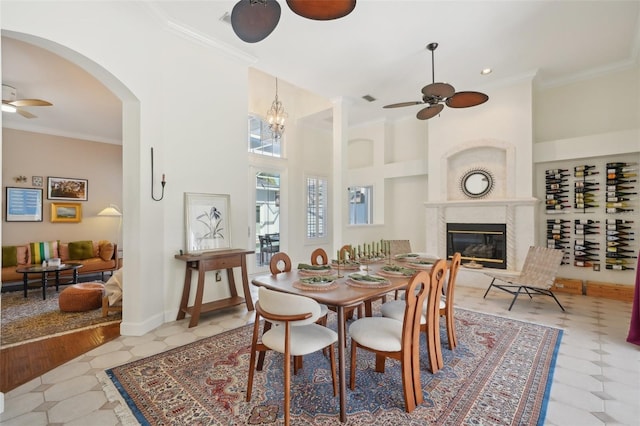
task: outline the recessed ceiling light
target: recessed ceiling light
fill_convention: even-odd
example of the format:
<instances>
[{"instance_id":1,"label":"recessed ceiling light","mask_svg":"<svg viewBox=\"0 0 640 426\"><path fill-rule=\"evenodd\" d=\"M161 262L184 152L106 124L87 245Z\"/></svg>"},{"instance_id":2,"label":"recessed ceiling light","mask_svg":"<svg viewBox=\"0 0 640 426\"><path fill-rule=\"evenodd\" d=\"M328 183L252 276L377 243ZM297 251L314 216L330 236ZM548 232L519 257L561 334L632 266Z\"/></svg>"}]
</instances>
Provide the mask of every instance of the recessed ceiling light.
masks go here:
<instances>
[{"instance_id":1,"label":"recessed ceiling light","mask_svg":"<svg viewBox=\"0 0 640 426\"><path fill-rule=\"evenodd\" d=\"M372 96L368 94L361 97L368 102L372 102L376 100L377 99Z\"/></svg>"},{"instance_id":2,"label":"recessed ceiling light","mask_svg":"<svg viewBox=\"0 0 640 426\"><path fill-rule=\"evenodd\" d=\"M491 73L492 73L492 69L490 68L486 68L481 71L481 75L487 75Z\"/></svg>"}]
</instances>

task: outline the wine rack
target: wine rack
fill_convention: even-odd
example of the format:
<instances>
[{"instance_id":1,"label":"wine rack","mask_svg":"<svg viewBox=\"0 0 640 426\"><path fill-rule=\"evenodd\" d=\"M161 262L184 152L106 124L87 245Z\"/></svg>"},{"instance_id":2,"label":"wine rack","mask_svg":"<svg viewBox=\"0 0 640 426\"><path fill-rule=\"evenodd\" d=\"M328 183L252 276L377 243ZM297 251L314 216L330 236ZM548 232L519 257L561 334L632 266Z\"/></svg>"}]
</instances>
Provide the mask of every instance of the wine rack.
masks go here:
<instances>
[{"instance_id":1,"label":"wine rack","mask_svg":"<svg viewBox=\"0 0 640 426\"><path fill-rule=\"evenodd\" d=\"M635 262L637 258L635 250L631 249L630 245L631 241L635 240L635 234L632 230L633 221L620 219L606 219L607 248L606 253L606 261L605 268L611 270L633 270Z\"/></svg>"},{"instance_id":2,"label":"wine rack","mask_svg":"<svg viewBox=\"0 0 640 426\"><path fill-rule=\"evenodd\" d=\"M550 248L562 250L564 254L561 265L570 264L570 221L562 219L547 219L547 248Z\"/></svg>"},{"instance_id":3,"label":"wine rack","mask_svg":"<svg viewBox=\"0 0 640 426\"><path fill-rule=\"evenodd\" d=\"M574 266L581 267L587 267L591 268L595 264L599 263L598 251L599 249L599 243L594 240L595 235L600 234L600 230L599 221L595 220L577 219L574 222L574 232L575 236L573 250L574 248Z\"/></svg>"},{"instance_id":4,"label":"wine rack","mask_svg":"<svg viewBox=\"0 0 640 426\"><path fill-rule=\"evenodd\" d=\"M596 169L596 165L580 165L574 167L574 177L579 179L574 181L574 208L576 212L586 213L599 206L596 200L599 183L594 177L600 173L594 169Z\"/></svg>"},{"instance_id":5,"label":"wine rack","mask_svg":"<svg viewBox=\"0 0 640 426\"><path fill-rule=\"evenodd\" d=\"M637 177L637 163L630 163L616 162L614 163L607 163L607 179L606 208L606 213L610 214L621 213L629 213L634 211L631 202L635 200L633 196L637 195L636 189Z\"/></svg>"},{"instance_id":6,"label":"wine rack","mask_svg":"<svg viewBox=\"0 0 640 426\"><path fill-rule=\"evenodd\" d=\"M639 220L635 218L640 208L640 199L637 173L640 168L640 157L634 154L579 159L572 161L549 163L540 166L539 173L544 172L544 219L547 232L540 230L540 237L546 237L546 247L563 251L562 265L568 278L593 279L594 274L601 274L614 280L613 275L618 276L627 283L635 273L639 257L637 236ZM543 182L539 181L537 188L541 195Z\"/></svg>"},{"instance_id":7,"label":"wine rack","mask_svg":"<svg viewBox=\"0 0 640 426\"><path fill-rule=\"evenodd\" d=\"M547 214L565 213L570 206L569 203L569 189L568 178L570 175L568 169L550 169L545 171L545 182L546 202L545 206Z\"/></svg>"}]
</instances>

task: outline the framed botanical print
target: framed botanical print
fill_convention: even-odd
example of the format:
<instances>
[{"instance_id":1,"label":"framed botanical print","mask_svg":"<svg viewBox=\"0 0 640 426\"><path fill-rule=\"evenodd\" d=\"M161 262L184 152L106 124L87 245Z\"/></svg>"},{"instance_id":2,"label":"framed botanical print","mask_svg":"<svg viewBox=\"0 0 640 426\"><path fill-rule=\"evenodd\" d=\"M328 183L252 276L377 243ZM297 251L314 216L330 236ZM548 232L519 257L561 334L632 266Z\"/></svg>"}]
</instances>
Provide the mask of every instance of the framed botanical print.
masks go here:
<instances>
[{"instance_id":1,"label":"framed botanical print","mask_svg":"<svg viewBox=\"0 0 640 426\"><path fill-rule=\"evenodd\" d=\"M185 214L186 248L187 253L198 253L231 248L230 229L230 213L229 209L230 201L230 195L223 194L185 193Z\"/></svg>"}]
</instances>

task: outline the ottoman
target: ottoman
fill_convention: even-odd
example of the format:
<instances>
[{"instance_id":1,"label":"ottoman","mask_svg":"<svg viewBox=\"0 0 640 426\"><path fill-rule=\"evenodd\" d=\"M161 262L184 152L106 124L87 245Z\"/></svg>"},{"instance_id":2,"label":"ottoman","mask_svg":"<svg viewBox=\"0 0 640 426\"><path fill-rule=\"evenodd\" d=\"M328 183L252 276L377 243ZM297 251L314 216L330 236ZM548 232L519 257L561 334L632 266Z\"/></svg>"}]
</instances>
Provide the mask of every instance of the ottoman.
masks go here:
<instances>
[{"instance_id":1,"label":"ottoman","mask_svg":"<svg viewBox=\"0 0 640 426\"><path fill-rule=\"evenodd\" d=\"M59 307L62 312L80 312L93 310L102 307L102 299L104 292L104 284L95 282L75 284L64 289L59 296Z\"/></svg>"}]
</instances>

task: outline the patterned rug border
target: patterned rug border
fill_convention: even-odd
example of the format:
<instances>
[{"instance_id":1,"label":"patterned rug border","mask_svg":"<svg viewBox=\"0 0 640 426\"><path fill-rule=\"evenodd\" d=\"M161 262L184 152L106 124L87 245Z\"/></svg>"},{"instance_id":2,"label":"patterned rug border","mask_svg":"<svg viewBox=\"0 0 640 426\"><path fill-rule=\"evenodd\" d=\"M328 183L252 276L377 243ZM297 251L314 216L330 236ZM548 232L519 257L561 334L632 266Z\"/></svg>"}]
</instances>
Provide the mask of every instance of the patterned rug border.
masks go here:
<instances>
[{"instance_id":1,"label":"patterned rug border","mask_svg":"<svg viewBox=\"0 0 640 426\"><path fill-rule=\"evenodd\" d=\"M138 408L133 400L114 375L111 368L97 374L98 379L109 402L118 404L114 410L121 424L125 426L134 425L151 425ZM511 318L501 315L463 308L456 309L486 316L499 318L504 320L546 328L557 332L551 355L548 360L548 372L544 389L544 394L540 403L539 414L536 425L543 426L547 412L551 388L560 346L564 332L562 328L539 323ZM213 335L204 337L193 342L133 361L123 364L125 365L137 362L147 358L154 357L182 348L199 344L203 340L216 336L222 336L235 332L244 327L251 326L252 323L237 328L223 331ZM335 418L335 424L340 424ZM348 419L346 424L352 424Z\"/></svg>"}]
</instances>

